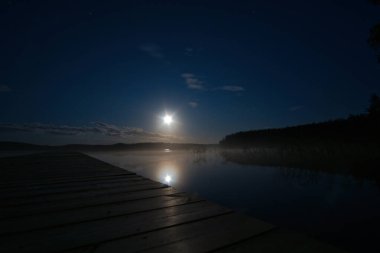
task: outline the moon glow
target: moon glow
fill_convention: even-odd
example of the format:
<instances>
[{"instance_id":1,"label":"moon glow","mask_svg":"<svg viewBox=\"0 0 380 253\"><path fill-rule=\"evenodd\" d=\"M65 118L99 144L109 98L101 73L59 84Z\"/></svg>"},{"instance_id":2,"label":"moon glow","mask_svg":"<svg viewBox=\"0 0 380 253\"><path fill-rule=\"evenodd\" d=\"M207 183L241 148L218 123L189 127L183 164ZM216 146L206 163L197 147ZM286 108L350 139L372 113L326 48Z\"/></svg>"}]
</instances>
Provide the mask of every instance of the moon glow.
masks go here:
<instances>
[{"instance_id":1,"label":"moon glow","mask_svg":"<svg viewBox=\"0 0 380 253\"><path fill-rule=\"evenodd\" d=\"M170 115L165 115L163 118L163 120L164 124L169 125L171 125L173 121L173 117Z\"/></svg>"}]
</instances>

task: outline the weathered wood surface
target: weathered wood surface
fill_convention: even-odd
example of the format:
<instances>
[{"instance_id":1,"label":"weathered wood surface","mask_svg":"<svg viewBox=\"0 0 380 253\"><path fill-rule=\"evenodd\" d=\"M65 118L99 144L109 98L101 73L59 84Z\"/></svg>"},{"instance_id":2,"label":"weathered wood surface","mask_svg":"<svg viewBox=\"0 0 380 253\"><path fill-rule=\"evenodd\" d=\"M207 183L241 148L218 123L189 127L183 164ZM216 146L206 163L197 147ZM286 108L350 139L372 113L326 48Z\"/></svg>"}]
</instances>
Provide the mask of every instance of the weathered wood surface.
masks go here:
<instances>
[{"instance_id":1,"label":"weathered wood surface","mask_svg":"<svg viewBox=\"0 0 380 253\"><path fill-rule=\"evenodd\" d=\"M333 247L302 235L285 230L259 220L238 214L229 209L178 191L168 186L150 180L82 154L65 152L67 153L47 153L5 158L0 158L0 252L51 252L92 253L137 252L141 251L158 252L202 252L211 251L234 252L342 252Z\"/></svg>"}]
</instances>

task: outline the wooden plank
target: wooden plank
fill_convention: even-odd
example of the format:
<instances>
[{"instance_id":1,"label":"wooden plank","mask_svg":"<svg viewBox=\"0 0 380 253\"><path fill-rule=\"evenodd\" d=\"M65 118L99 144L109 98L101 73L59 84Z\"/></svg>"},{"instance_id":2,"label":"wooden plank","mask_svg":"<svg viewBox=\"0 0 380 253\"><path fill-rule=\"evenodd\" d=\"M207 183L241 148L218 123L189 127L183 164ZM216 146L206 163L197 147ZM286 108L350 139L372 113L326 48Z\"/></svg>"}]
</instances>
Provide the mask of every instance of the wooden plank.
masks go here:
<instances>
[{"instance_id":1,"label":"wooden plank","mask_svg":"<svg viewBox=\"0 0 380 253\"><path fill-rule=\"evenodd\" d=\"M87 156L83 154L79 154L76 156L68 156L62 159L52 154L51 156L43 156L33 155L10 157L0 158L1 174L8 175L19 176L29 176L27 175L14 175L13 173L15 168L21 169L25 171L33 171L38 169L38 172L53 172L52 168L54 168L54 171L73 171L86 170L91 168L97 171L101 171L105 172L111 170L118 170L122 171L123 169L114 166Z\"/></svg>"},{"instance_id":2,"label":"wooden plank","mask_svg":"<svg viewBox=\"0 0 380 253\"><path fill-rule=\"evenodd\" d=\"M128 187L140 185L150 185L148 186L157 185L162 186L163 184L146 179L132 180L128 179L120 179L112 181L99 181L89 182L73 185L68 185L64 187L51 187L39 189L35 189L35 188L28 190L19 189L18 191L13 191L1 192L0 197L0 201L6 201L9 199L16 200L14 199L36 197L51 195L64 194L80 192L92 190L96 190L112 188L123 187Z\"/></svg>"},{"instance_id":3,"label":"wooden plank","mask_svg":"<svg viewBox=\"0 0 380 253\"><path fill-rule=\"evenodd\" d=\"M125 193L137 191L142 191L152 189L157 189L167 187L166 185L158 183L146 183L146 184L127 186L121 186L109 188L97 189L93 189L86 191L80 191L73 193L74 192L55 194L42 196L38 196L34 198L26 197L28 198L22 198L2 200L0 203L0 207L14 206L18 206L28 204L33 204L38 205L47 202L54 202L73 199L92 197L101 194Z\"/></svg>"},{"instance_id":4,"label":"wooden plank","mask_svg":"<svg viewBox=\"0 0 380 253\"><path fill-rule=\"evenodd\" d=\"M299 253L342 253L346 251L344 251L332 246L318 241L307 236L284 229L279 228L269 232L262 235L263 236L254 237L248 240L221 249L217 251L222 253L233 252L255 252L278 253L286 252Z\"/></svg>"},{"instance_id":5,"label":"wooden plank","mask_svg":"<svg viewBox=\"0 0 380 253\"><path fill-rule=\"evenodd\" d=\"M160 197L131 201L114 203L69 210L58 212L22 217L13 218L13 219L0 220L0 235L29 231L38 229L71 224L99 219L101 219L151 210L175 206L201 201L200 199L194 198L190 198L186 196L158 196Z\"/></svg>"},{"instance_id":6,"label":"wooden plank","mask_svg":"<svg viewBox=\"0 0 380 253\"><path fill-rule=\"evenodd\" d=\"M0 158L0 252L52 252L89 253L139 251L164 252L246 251L257 252L341 252L330 246L305 236L281 229L276 229L271 225L264 222L236 214L226 208L182 194L168 186L142 178L132 173L79 153L49 153L9 158Z\"/></svg>"},{"instance_id":7,"label":"wooden plank","mask_svg":"<svg viewBox=\"0 0 380 253\"><path fill-rule=\"evenodd\" d=\"M13 188L6 188L0 189L0 195L12 193L20 193L34 191L32 192L45 191L55 189L59 189L66 188L90 185L95 185L99 183L125 182L132 182L147 181L147 179L142 177L136 176L131 177L127 176L121 176L123 177L117 176L119 177L103 178L99 178L91 180L82 181L76 182L78 181L70 182L63 182L52 184L33 185L29 185L21 186Z\"/></svg>"},{"instance_id":8,"label":"wooden plank","mask_svg":"<svg viewBox=\"0 0 380 253\"><path fill-rule=\"evenodd\" d=\"M57 180L61 180L62 181L67 180L98 177L111 176L122 174L125 174L125 171L103 172L90 171L83 173L79 171L68 174L53 173L50 175L48 175L35 172L39 169L31 172L26 172L20 169L19 171L24 172L20 174L28 173L32 173L35 175L30 175L26 177L25 176L19 177L13 176L12 178L4 176L1 176L0 186L3 188L8 187L13 185L32 184L37 184L44 183ZM133 173L126 173L129 175L136 175ZM16 171L12 173L17 173Z\"/></svg>"},{"instance_id":9,"label":"wooden plank","mask_svg":"<svg viewBox=\"0 0 380 253\"><path fill-rule=\"evenodd\" d=\"M91 248L93 253L120 253L125 252L127 248L129 252L147 251L156 252L205 252L213 250L223 246L229 245L263 233L269 231L274 228L272 225L252 218L236 214L228 214L196 222L185 224L143 234L95 245ZM83 251L86 249L79 249Z\"/></svg>"},{"instance_id":10,"label":"wooden plank","mask_svg":"<svg viewBox=\"0 0 380 253\"><path fill-rule=\"evenodd\" d=\"M225 208L206 202L193 203L135 214L76 224L60 227L7 236L0 237L0 252L57 252L72 249L119 238L147 232L208 218L232 212Z\"/></svg>"},{"instance_id":11,"label":"wooden plank","mask_svg":"<svg viewBox=\"0 0 380 253\"><path fill-rule=\"evenodd\" d=\"M92 171L85 172L77 171L79 172L61 173L56 172L58 173L45 174L33 172L32 171L33 175L21 178L15 177L9 178L11 177L2 176L0 175L2 183L3 182L5 182L5 187L9 184L19 183L23 181L23 180L28 181L39 182L42 178L45 182L50 180L63 179L75 179L91 177L97 177L111 175L117 174L115 172L113 173ZM25 173L30 173L28 172L22 172Z\"/></svg>"},{"instance_id":12,"label":"wooden plank","mask_svg":"<svg viewBox=\"0 0 380 253\"><path fill-rule=\"evenodd\" d=\"M74 249L68 250L61 253L93 253L96 249L96 245L91 245L93 246L87 246ZM124 251L124 253L127 252L132 252L134 251L130 251L127 247Z\"/></svg>"},{"instance_id":13,"label":"wooden plank","mask_svg":"<svg viewBox=\"0 0 380 253\"><path fill-rule=\"evenodd\" d=\"M0 181L5 182L23 180L33 180L42 177L53 177L88 176L98 175L110 172L113 173L117 172L121 173L125 172L125 170L87 156L79 153L66 153L68 154L63 156L56 153L49 153L41 155L36 154L23 156L0 158ZM15 173L14 168L21 171L25 173Z\"/></svg>"},{"instance_id":14,"label":"wooden plank","mask_svg":"<svg viewBox=\"0 0 380 253\"><path fill-rule=\"evenodd\" d=\"M141 178L133 173L125 172L127 173L112 173L104 175L99 176L81 177L58 178L50 179L41 178L37 180L18 180L17 183L5 183L0 185L0 191L3 191L21 188L36 187L44 186L48 187L51 185L58 184L56 185L63 184L61 185L79 182L83 182L99 180L104 180L113 179L121 177L136 178Z\"/></svg>"},{"instance_id":15,"label":"wooden plank","mask_svg":"<svg viewBox=\"0 0 380 253\"><path fill-rule=\"evenodd\" d=\"M168 187L164 188L154 189L141 191L129 192L125 192L110 194L102 192L98 194L92 196L80 197L76 197L72 199L67 199L62 201L50 202L42 202L37 205L33 203L22 205L8 207L4 207L0 208L0 219L6 219L10 218L28 216L38 214L43 214L60 211L102 205L109 203L115 203L129 201L133 201L143 199L152 198L160 196L166 196L174 195L180 193L175 189Z\"/></svg>"}]
</instances>

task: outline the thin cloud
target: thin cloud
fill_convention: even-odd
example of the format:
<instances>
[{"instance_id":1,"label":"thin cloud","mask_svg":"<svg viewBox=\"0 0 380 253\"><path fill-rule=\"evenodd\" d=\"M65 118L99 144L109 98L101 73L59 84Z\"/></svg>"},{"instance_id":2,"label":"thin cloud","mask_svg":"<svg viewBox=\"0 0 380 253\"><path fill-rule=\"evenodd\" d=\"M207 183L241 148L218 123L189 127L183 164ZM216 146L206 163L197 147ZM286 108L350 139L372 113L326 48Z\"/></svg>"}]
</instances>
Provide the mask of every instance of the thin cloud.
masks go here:
<instances>
[{"instance_id":1,"label":"thin cloud","mask_svg":"<svg viewBox=\"0 0 380 253\"><path fill-rule=\"evenodd\" d=\"M184 78L188 88L190 89L201 90L205 90L204 83L203 81L202 81L193 74L191 73L184 73L181 75L183 79Z\"/></svg>"},{"instance_id":2,"label":"thin cloud","mask_svg":"<svg viewBox=\"0 0 380 253\"><path fill-rule=\"evenodd\" d=\"M101 133L101 130L96 127L92 127L84 126L79 127L63 125L42 124L38 123L21 124L7 123L2 123L0 126L0 132L42 132L63 135L78 135L84 133Z\"/></svg>"},{"instance_id":3,"label":"thin cloud","mask_svg":"<svg viewBox=\"0 0 380 253\"><path fill-rule=\"evenodd\" d=\"M194 52L194 49L189 47L185 48L185 55L190 56L192 56Z\"/></svg>"},{"instance_id":4,"label":"thin cloud","mask_svg":"<svg viewBox=\"0 0 380 253\"><path fill-rule=\"evenodd\" d=\"M193 108L194 108L198 107L198 103L196 102L189 102L188 105Z\"/></svg>"},{"instance_id":5,"label":"thin cloud","mask_svg":"<svg viewBox=\"0 0 380 253\"><path fill-rule=\"evenodd\" d=\"M295 112L296 111L302 110L304 107L303 105L298 105L290 107L289 106L289 111Z\"/></svg>"},{"instance_id":6,"label":"thin cloud","mask_svg":"<svg viewBox=\"0 0 380 253\"><path fill-rule=\"evenodd\" d=\"M144 52L150 56L154 58L160 59L164 58L164 53L163 55L161 47L156 44L152 43L148 44L146 44L140 45L139 49Z\"/></svg>"},{"instance_id":7,"label":"thin cloud","mask_svg":"<svg viewBox=\"0 0 380 253\"><path fill-rule=\"evenodd\" d=\"M6 85L0 85L0 92L9 92L12 90Z\"/></svg>"},{"instance_id":8,"label":"thin cloud","mask_svg":"<svg viewBox=\"0 0 380 253\"><path fill-rule=\"evenodd\" d=\"M218 89L231 92L238 92L245 91L245 88L241 86L229 85L225 85L227 86L222 86L218 88Z\"/></svg>"},{"instance_id":9,"label":"thin cloud","mask_svg":"<svg viewBox=\"0 0 380 253\"><path fill-rule=\"evenodd\" d=\"M124 126L118 126L102 122L95 122L88 126L78 126L58 125L50 124L30 123L24 124L4 123L0 123L0 132L24 132L37 133L57 135L76 136L88 134L96 134L111 137L125 138L130 137L140 137L142 141L178 141L182 139L182 138L175 136L152 132L146 131L141 128L137 128Z\"/></svg>"}]
</instances>

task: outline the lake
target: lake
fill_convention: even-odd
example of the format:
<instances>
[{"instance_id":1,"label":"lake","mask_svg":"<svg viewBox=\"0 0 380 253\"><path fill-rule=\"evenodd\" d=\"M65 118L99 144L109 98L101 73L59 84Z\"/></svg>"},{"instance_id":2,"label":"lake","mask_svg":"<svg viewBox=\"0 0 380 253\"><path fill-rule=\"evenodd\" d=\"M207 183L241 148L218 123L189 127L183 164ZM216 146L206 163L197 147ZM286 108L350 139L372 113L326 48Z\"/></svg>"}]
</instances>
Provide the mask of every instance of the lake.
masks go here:
<instances>
[{"instance_id":1,"label":"lake","mask_svg":"<svg viewBox=\"0 0 380 253\"><path fill-rule=\"evenodd\" d=\"M168 184L180 190L221 204L259 219L300 232L305 233L353 252L380 252L380 247L377 241L380 237L380 186L374 182L357 178L347 175L337 175L324 172L303 169L247 165L242 165L231 162L222 157L217 149L212 149L202 152L196 152L189 150L167 150L147 151L93 152L87 154L94 157L136 173L145 177Z\"/></svg>"}]
</instances>

